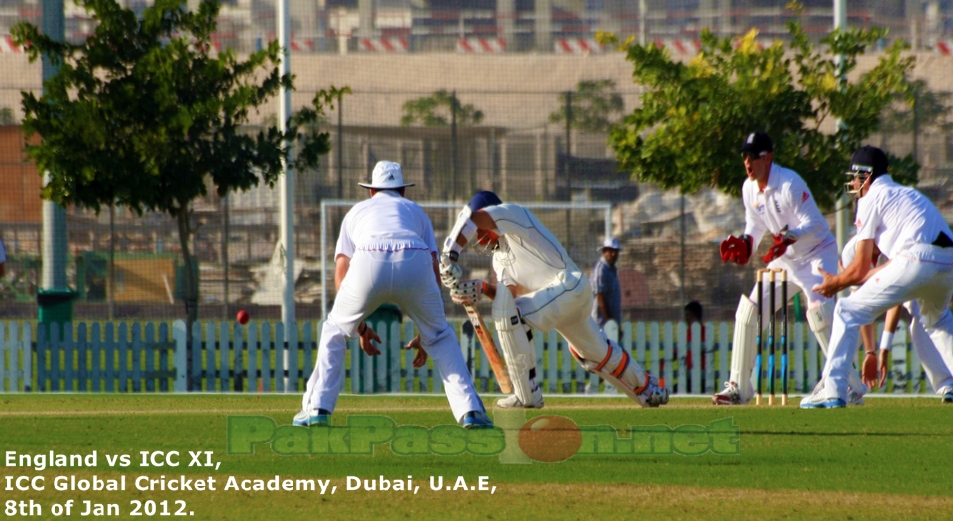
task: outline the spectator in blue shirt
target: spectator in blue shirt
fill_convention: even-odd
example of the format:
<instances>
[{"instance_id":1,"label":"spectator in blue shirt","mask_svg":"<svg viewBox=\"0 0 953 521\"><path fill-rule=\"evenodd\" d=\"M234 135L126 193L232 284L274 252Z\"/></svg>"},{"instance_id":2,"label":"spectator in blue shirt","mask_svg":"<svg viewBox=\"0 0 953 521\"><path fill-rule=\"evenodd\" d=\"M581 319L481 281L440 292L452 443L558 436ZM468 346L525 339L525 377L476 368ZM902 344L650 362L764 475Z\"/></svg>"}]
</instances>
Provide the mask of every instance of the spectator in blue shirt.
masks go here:
<instances>
[{"instance_id":1,"label":"spectator in blue shirt","mask_svg":"<svg viewBox=\"0 0 953 521\"><path fill-rule=\"evenodd\" d=\"M590 278L594 300L592 315L601 329L609 319L621 323L621 290L617 270L615 265L622 250L616 238L607 238L599 249L603 257L595 264Z\"/></svg>"}]
</instances>

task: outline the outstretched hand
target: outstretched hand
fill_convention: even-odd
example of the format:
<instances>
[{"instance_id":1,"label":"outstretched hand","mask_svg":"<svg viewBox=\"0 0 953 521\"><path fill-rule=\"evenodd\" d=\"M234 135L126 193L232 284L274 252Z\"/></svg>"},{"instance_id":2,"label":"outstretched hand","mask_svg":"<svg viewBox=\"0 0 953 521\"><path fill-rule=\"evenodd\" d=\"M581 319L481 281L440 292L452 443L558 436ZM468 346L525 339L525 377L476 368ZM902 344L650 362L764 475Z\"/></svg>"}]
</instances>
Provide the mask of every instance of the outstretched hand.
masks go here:
<instances>
[{"instance_id":1,"label":"outstretched hand","mask_svg":"<svg viewBox=\"0 0 953 521\"><path fill-rule=\"evenodd\" d=\"M381 352L378 348L374 346L374 342L381 344L381 339L374 329L365 323L365 327L362 332L359 333L360 343L361 350L370 356L376 356L381 354Z\"/></svg>"},{"instance_id":2,"label":"outstretched hand","mask_svg":"<svg viewBox=\"0 0 953 521\"><path fill-rule=\"evenodd\" d=\"M828 272L818 267L819 274L823 277L823 281L819 284L817 284L811 288L812 291L829 298L834 296L844 288L840 286L835 279L835 275Z\"/></svg>"},{"instance_id":3,"label":"outstretched hand","mask_svg":"<svg viewBox=\"0 0 953 521\"><path fill-rule=\"evenodd\" d=\"M401 348L407 350L412 349L416 349L417 353L412 363L414 368L419 368L424 366L428 359L428 354L422 347L420 336L418 333L412 340Z\"/></svg>"}]
</instances>

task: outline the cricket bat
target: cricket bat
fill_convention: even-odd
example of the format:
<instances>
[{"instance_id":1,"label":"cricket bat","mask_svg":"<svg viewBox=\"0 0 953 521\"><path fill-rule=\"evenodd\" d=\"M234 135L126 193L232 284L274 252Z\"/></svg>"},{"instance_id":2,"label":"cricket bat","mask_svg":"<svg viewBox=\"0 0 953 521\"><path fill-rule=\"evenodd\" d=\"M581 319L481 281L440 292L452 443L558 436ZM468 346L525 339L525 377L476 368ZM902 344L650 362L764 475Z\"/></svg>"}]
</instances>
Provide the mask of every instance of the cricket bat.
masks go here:
<instances>
[{"instance_id":1,"label":"cricket bat","mask_svg":"<svg viewBox=\"0 0 953 521\"><path fill-rule=\"evenodd\" d=\"M484 321L475 304L464 305L468 318L476 333L482 345L487 358L502 392L508 394L513 392L512 384L505 361L492 338L486 328Z\"/></svg>"}]
</instances>

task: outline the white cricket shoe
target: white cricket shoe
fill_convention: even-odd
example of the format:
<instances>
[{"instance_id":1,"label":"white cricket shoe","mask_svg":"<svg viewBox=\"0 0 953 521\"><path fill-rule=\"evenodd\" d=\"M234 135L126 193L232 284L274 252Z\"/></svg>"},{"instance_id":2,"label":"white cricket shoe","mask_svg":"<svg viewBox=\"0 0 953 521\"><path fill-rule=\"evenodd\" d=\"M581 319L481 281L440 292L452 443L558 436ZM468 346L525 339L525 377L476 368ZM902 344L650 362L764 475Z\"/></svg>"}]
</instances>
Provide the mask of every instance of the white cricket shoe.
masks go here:
<instances>
[{"instance_id":1,"label":"white cricket shoe","mask_svg":"<svg viewBox=\"0 0 953 521\"><path fill-rule=\"evenodd\" d=\"M800 403L800 408L805 409L832 408L842 408L846 407L846 401L838 396L836 392L828 385L819 385L814 392L814 393L802 399Z\"/></svg>"},{"instance_id":2,"label":"white cricket shoe","mask_svg":"<svg viewBox=\"0 0 953 521\"><path fill-rule=\"evenodd\" d=\"M649 382L644 391L638 395L638 401L642 407L658 407L667 404L669 400L669 391L665 388L659 386L657 378L646 374L649 378Z\"/></svg>"},{"instance_id":3,"label":"white cricket shoe","mask_svg":"<svg viewBox=\"0 0 953 521\"><path fill-rule=\"evenodd\" d=\"M733 382L725 382L725 388L712 396L712 404L717 406L720 405L747 405L750 401L750 397L744 399L741 394L741 390L737 383Z\"/></svg>"},{"instance_id":4,"label":"white cricket shoe","mask_svg":"<svg viewBox=\"0 0 953 521\"><path fill-rule=\"evenodd\" d=\"M949 386L945 386L938 390L936 394L941 395L941 403L953 403L953 387Z\"/></svg>"},{"instance_id":5,"label":"white cricket shoe","mask_svg":"<svg viewBox=\"0 0 953 521\"><path fill-rule=\"evenodd\" d=\"M544 407L544 402L541 390L537 388L533 393L533 402L525 405L515 393L511 395L500 399L496 402L496 406L502 408L535 408L540 409Z\"/></svg>"},{"instance_id":6,"label":"white cricket shoe","mask_svg":"<svg viewBox=\"0 0 953 521\"><path fill-rule=\"evenodd\" d=\"M854 388L849 389L848 398L846 402L848 406L860 406L864 405L864 398L865 394L870 390L866 385L862 384L862 389L855 390Z\"/></svg>"}]
</instances>

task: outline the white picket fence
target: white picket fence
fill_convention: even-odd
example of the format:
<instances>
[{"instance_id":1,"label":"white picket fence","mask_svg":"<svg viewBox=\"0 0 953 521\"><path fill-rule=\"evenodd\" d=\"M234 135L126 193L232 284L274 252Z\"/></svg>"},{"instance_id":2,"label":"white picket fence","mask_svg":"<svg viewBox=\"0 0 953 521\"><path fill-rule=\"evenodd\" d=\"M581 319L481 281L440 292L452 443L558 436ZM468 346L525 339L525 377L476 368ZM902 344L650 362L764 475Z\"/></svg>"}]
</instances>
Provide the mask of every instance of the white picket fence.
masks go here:
<instances>
[{"instance_id":1,"label":"white picket fence","mask_svg":"<svg viewBox=\"0 0 953 521\"><path fill-rule=\"evenodd\" d=\"M283 324L263 322L242 326L232 322L193 324L190 345L183 320L171 324L79 323L33 331L28 323L0 322L0 392L259 392L302 393L316 357L320 323L305 322L287 339ZM660 377L674 394L707 395L721 388L730 371L731 323L706 323L704 339L698 324L692 325L691 337L685 323L634 322L606 328L608 333L651 373ZM400 349L415 334L412 322L372 324L383 339L382 356L366 357L353 339L349 343L349 354L342 391L358 394L381 393L443 393L441 381L431 361L419 370L412 367L413 352ZM549 394L603 393L604 384L584 371L567 352L565 340L554 331L534 333L538 373L543 390ZM789 329L789 393L802 393L816 382L824 360L805 323L792 323ZM929 390L918 359L907 340L906 329L901 325L896 335L894 350L889 392L918 394ZM467 323L457 324L462 349L480 392L499 392L485 355Z\"/></svg>"}]
</instances>

